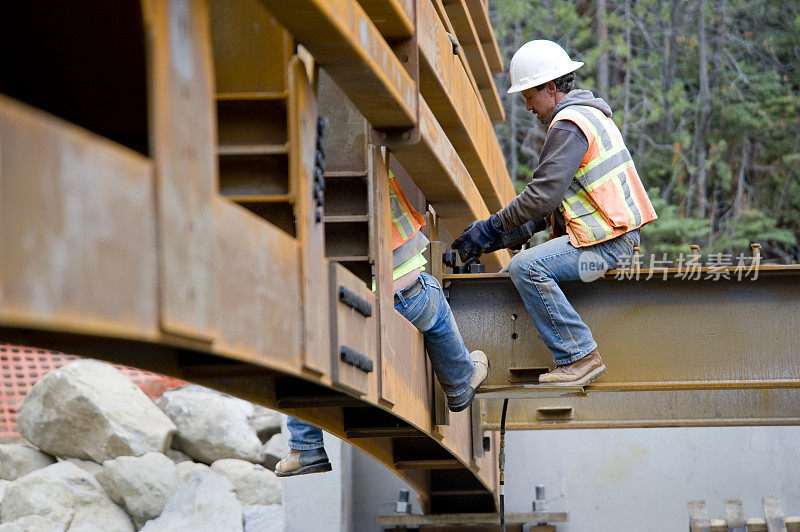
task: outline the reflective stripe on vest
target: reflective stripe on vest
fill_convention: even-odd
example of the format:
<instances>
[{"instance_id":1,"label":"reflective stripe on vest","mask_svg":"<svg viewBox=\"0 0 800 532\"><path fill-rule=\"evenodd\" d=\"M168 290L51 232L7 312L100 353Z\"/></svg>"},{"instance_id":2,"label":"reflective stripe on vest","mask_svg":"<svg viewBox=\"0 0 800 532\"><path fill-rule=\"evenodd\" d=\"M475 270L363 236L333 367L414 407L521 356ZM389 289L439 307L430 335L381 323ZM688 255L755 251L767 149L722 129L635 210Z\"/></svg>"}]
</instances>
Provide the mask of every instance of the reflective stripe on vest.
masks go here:
<instances>
[{"instance_id":1,"label":"reflective stripe on vest","mask_svg":"<svg viewBox=\"0 0 800 532\"><path fill-rule=\"evenodd\" d=\"M396 249L409 240L425 225L425 220L409 203L392 172L390 170L389 175L389 193L390 213L392 221L392 250Z\"/></svg>"},{"instance_id":2,"label":"reflective stripe on vest","mask_svg":"<svg viewBox=\"0 0 800 532\"><path fill-rule=\"evenodd\" d=\"M652 221L657 217L639 177L633 161L620 132L612 120L595 108L586 106L569 106L555 116L550 126L561 120L568 120L575 123L586 136L589 146L580 166L559 208L564 216L571 243L577 247L590 245L615 237Z\"/></svg>"}]
</instances>

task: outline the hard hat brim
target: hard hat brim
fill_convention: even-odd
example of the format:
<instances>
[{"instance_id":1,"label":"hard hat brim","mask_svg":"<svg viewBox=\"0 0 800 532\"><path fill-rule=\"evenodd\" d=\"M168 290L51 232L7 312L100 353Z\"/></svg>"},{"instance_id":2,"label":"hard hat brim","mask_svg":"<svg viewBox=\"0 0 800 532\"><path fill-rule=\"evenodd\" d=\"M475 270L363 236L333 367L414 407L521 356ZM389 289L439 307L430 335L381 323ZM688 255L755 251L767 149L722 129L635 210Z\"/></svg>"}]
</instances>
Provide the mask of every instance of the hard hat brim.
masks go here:
<instances>
[{"instance_id":1,"label":"hard hat brim","mask_svg":"<svg viewBox=\"0 0 800 532\"><path fill-rule=\"evenodd\" d=\"M520 92L530 88L538 86L542 84L556 79L568 73L576 71L585 64L582 62L571 61L571 64L564 68L562 68L549 72L544 73L532 79L527 79L519 83L513 85L508 89L507 94Z\"/></svg>"}]
</instances>

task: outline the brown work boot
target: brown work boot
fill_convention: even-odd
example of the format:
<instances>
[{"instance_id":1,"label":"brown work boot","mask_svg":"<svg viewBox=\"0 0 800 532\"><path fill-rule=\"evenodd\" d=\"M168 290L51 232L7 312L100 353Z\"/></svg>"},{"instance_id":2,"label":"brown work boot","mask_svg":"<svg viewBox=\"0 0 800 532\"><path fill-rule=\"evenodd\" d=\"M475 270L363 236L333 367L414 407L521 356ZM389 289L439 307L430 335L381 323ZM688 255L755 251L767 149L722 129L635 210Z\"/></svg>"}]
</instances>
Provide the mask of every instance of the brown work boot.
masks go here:
<instances>
[{"instance_id":1,"label":"brown work boot","mask_svg":"<svg viewBox=\"0 0 800 532\"><path fill-rule=\"evenodd\" d=\"M595 350L578 360L569 364L558 366L553 370L540 376L539 383L554 385L584 386L597 379L601 376L606 373L606 369L597 350Z\"/></svg>"},{"instance_id":2,"label":"brown work boot","mask_svg":"<svg viewBox=\"0 0 800 532\"><path fill-rule=\"evenodd\" d=\"M290 451L282 460L277 463L275 470L276 476L281 477L293 476L331 471L332 467L325 452L324 448L307 450L300 450L290 449Z\"/></svg>"},{"instance_id":3,"label":"brown work boot","mask_svg":"<svg viewBox=\"0 0 800 532\"><path fill-rule=\"evenodd\" d=\"M447 396L448 407L451 412L459 412L465 410L472 402L478 389L487 379L490 373L490 364L487 356L482 350L475 350L470 353L470 357L473 362L474 370L472 378L468 388L458 396Z\"/></svg>"}]
</instances>

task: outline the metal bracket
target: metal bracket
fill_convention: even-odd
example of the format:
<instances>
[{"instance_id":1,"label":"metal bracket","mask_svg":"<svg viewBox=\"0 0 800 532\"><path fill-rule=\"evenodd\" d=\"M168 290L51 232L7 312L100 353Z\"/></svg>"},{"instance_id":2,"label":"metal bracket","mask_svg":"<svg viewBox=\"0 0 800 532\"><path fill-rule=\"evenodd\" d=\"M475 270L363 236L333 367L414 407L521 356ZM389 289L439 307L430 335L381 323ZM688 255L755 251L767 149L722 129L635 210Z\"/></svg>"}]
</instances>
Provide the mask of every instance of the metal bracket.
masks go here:
<instances>
[{"instance_id":1,"label":"metal bracket","mask_svg":"<svg viewBox=\"0 0 800 532\"><path fill-rule=\"evenodd\" d=\"M414 145L420 142L420 138L419 125L410 128L388 129L378 130L370 127L370 140L372 144L379 146L384 146L389 147L401 145Z\"/></svg>"},{"instance_id":2,"label":"metal bracket","mask_svg":"<svg viewBox=\"0 0 800 532\"><path fill-rule=\"evenodd\" d=\"M462 265L457 265L456 263L458 255L455 250L448 250L443 252L442 259L443 264L451 268L453 274L481 273L485 273L485 265L481 264L479 259L475 257L469 259Z\"/></svg>"}]
</instances>

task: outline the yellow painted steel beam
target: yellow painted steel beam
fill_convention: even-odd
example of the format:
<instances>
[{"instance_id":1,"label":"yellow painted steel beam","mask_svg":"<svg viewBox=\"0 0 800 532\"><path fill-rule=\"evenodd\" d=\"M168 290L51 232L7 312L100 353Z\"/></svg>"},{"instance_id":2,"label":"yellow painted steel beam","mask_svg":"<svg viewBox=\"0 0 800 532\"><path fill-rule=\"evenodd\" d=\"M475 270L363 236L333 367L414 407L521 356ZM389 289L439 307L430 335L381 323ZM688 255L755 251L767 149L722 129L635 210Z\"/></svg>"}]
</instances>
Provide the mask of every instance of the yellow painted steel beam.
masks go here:
<instances>
[{"instance_id":1,"label":"yellow painted steel beam","mask_svg":"<svg viewBox=\"0 0 800 532\"><path fill-rule=\"evenodd\" d=\"M488 116L483 111L481 101L472 88L465 70L457 56L452 53L452 44L432 4L423 1L418 3L418 40L421 58L420 65L420 89L423 96L464 163L490 211L495 212L507 204L516 195L505 165L505 160Z\"/></svg>"},{"instance_id":2,"label":"yellow painted steel beam","mask_svg":"<svg viewBox=\"0 0 800 532\"><path fill-rule=\"evenodd\" d=\"M486 57L492 73L499 73L504 71L504 64L502 56L489 19L487 7L483 0L465 0L473 21Z\"/></svg>"},{"instance_id":3,"label":"yellow painted steel beam","mask_svg":"<svg viewBox=\"0 0 800 532\"><path fill-rule=\"evenodd\" d=\"M369 16L379 31L387 40L408 39L412 37L414 33L413 15L414 11L414 4L413 0L358 0L359 4Z\"/></svg>"},{"instance_id":4,"label":"yellow painted steel beam","mask_svg":"<svg viewBox=\"0 0 800 532\"><path fill-rule=\"evenodd\" d=\"M366 119L377 129L412 127L417 121L417 87L363 8L354 0L260 0L266 7L293 36L307 48L353 102Z\"/></svg>"},{"instance_id":5,"label":"yellow painted steel beam","mask_svg":"<svg viewBox=\"0 0 800 532\"><path fill-rule=\"evenodd\" d=\"M503 106L493 80L490 68L474 22L465 0L444 0L444 6L448 16L455 30L458 41L466 58L470 69L476 80L480 94L490 118L493 123L501 122L506 118Z\"/></svg>"},{"instance_id":6,"label":"yellow painted steel beam","mask_svg":"<svg viewBox=\"0 0 800 532\"><path fill-rule=\"evenodd\" d=\"M471 221L487 218L491 213L487 208L478 189L445 132L439 124L424 99L420 97L420 129L421 143L414 145L399 145L392 148L392 152L434 208L450 234L458 235ZM507 250L485 256L484 262L489 270L498 270L508 264L511 256Z\"/></svg>"},{"instance_id":7,"label":"yellow painted steel beam","mask_svg":"<svg viewBox=\"0 0 800 532\"><path fill-rule=\"evenodd\" d=\"M768 388L762 389L655 391L590 391L587 395L549 398L515 398L509 400L506 423L507 430L590 428L621 428L644 427L782 425L800 425L800 388ZM481 398L483 426L485 430L499 430L503 399Z\"/></svg>"}]
</instances>

